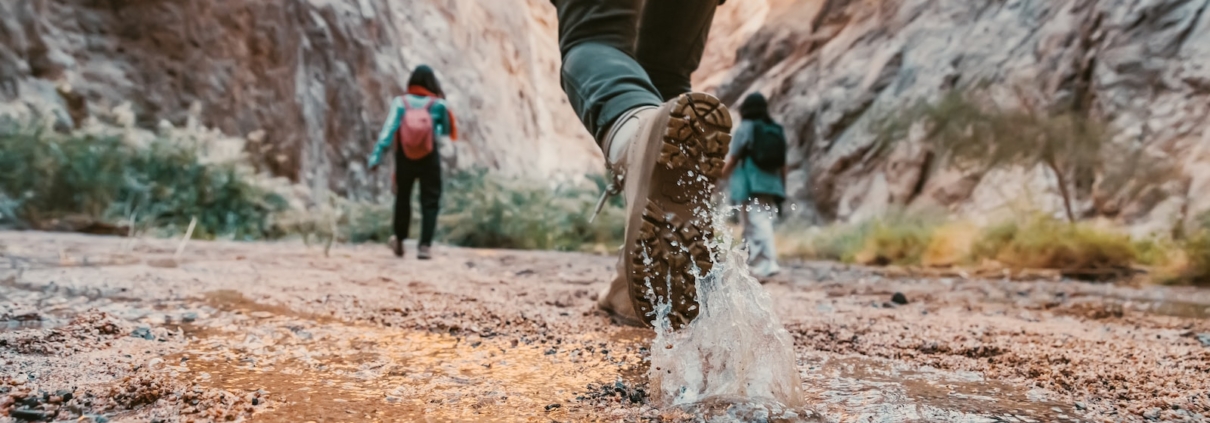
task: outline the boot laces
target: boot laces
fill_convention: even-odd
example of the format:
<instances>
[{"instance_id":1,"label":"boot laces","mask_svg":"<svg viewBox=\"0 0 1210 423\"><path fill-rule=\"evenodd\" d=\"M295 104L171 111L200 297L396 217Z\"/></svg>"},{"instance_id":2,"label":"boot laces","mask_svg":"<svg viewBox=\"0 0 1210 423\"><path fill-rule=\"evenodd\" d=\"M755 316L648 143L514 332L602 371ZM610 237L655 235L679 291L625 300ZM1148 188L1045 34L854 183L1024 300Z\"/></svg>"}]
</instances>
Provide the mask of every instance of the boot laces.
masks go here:
<instances>
[{"instance_id":1,"label":"boot laces","mask_svg":"<svg viewBox=\"0 0 1210 423\"><path fill-rule=\"evenodd\" d=\"M624 185L623 176L620 172L610 171L610 181L607 185L599 198L594 211L589 220L590 224L594 222L596 217L599 215L608 199L621 193Z\"/></svg>"}]
</instances>

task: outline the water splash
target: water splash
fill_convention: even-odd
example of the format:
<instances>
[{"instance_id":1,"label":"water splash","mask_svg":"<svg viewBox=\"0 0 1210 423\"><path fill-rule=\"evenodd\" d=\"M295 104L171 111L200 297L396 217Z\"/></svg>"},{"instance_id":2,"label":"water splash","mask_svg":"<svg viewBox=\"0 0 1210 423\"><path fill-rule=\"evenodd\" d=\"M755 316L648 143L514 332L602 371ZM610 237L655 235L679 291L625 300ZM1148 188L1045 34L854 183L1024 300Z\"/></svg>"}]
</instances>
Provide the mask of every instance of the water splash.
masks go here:
<instances>
[{"instance_id":1,"label":"water splash","mask_svg":"<svg viewBox=\"0 0 1210 423\"><path fill-rule=\"evenodd\" d=\"M803 394L791 338L773 310L771 298L749 271L746 261L747 254L740 250L722 223L727 220L721 214L735 209L715 210L717 258L711 272L697 278L698 301L701 309L697 318L679 331L673 331L667 317L672 305L665 303L656 305L656 335L651 349L649 377L654 398L661 407L679 408L708 421L796 421L811 413L799 410L803 405Z\"/></svg>"}]
</instances>

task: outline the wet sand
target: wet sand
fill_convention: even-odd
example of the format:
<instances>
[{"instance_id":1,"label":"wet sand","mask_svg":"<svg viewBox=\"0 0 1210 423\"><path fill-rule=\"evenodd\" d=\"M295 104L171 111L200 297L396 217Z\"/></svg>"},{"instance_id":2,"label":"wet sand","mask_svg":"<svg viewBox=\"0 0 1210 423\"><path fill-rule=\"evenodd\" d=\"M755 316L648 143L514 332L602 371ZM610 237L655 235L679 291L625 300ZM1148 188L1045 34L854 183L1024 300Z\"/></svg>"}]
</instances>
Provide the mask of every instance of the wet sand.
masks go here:
<instances>
[{"instance_id":1,"label":"wet sand","mask_svg":"<svg viewBox=\"0 0 1210 423\"><path fill-rule=\"evenodd\" d=\"M610 277L615 259L583 254L437 248L435 261L397 260L382 245L335 246L329 256L298 243L190 242L184 254L174 259L177 242L29 232L0 232L0 421L34 418L91 421L660 421L685 420L683 410L658 409L648 396L645 358L652 332L615 325L594 309L596 295ZM1210 290L1064 281L1023 281L879 276L877 272L827 263L803 263L765 285L794 340L807 405L827 422L955 421L1205 421L1210 412ZM909 301L904 306L891 301L898 291Z\"/></svg>"}]
</instances>

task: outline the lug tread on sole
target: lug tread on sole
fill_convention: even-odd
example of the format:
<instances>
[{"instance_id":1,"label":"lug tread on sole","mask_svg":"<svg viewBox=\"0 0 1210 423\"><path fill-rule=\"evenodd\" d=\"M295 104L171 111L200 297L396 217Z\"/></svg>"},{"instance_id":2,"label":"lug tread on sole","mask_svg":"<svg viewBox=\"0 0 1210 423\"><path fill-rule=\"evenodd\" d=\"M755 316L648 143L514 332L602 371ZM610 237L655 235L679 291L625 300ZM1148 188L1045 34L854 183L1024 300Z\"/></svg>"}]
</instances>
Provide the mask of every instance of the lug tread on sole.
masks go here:
<instances>
[{"instance_id":1,"label":"lug tread on sole","mask_svg":"<svg viewBox=\"0 0 1210 423\"><path fill-rule=\"evenodd\" d=\"M668 317L673 328L680 328L694 319L699 311L696 286L696 274L704 275L712 269L713 264L707 242L713 238L712 223L707 212L715 183L720 176L731 141L731 115L718 100L708 94L694 93L680 96L669 112L669 122L665 132L656 171L671 172L679 178L675 185L665 181L664 186L654 189L642 216L642 226L630 256L635 274L630 277L632 297L636 312L651 323L655 303L670 302L672 306ZM667 211L666 206L680 210L680 214Z\"/></svg>"}]
</instances>

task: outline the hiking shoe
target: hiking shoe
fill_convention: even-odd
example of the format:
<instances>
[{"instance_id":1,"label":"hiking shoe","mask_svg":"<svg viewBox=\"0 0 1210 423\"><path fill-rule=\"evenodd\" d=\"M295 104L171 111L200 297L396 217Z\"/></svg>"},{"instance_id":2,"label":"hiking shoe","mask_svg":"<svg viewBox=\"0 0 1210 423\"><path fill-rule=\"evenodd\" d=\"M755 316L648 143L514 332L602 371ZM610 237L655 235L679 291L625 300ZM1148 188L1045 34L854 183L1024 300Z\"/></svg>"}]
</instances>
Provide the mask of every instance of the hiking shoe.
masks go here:
<instances>
[{"instance_id":1,"label":"hiking shoe","mask_svg":"<svg viewBox=\"0 0 1210 423\"><path fill-rule=\"evenodd\" d=\"M396 237L397 236L392 235L389 240L388 243L393 252L396 257L404 257L404 249L403 242Z\"/></svg>"},{"instance_id":2,"label":"hiking shoe","mask_svg":"<svg viewBox=\"0 0 1210 423\"><path fill-rule=\"evenodd\" d=\"M639 108L624 114L605 137L604 146L615 181L611 191L616 192L619 184L627 203L626 236L618 268L627 281L633 309L646 324L654 325L656 304L672 304L668 319L675 330L691 322L699 314L695 276L707 274L713 266L710 242L714 234L709 207L716 180L720 177L731 140L731 115L716 97L701 93L682 94L658 108ZM624 147L615 145L619 142L627 143Z\"/></svg>"},{"instance_id":3,"label":"hiking shoe","mask_svg":"<svg viewBox=\"0 0 1210 423\"><path fill-rule=\"evenodd\" d=\"M614 323L630 326L639 327L647 326L646 322L635 313L630 294L628 279L623 277L620 270L615 279L600 295L597 300L598 309L608 314Z\"/></svg>"},{"instance_id":4,"label":"hiking shoe","mask_svg":"<svg viewBox=\"0 0 1210 423\"><path fill-rule=\"evenodd\" d=\"M418 246L417 258L421 260L428 260L432 258L431 251L431 246Z\"/></svg>"}]
</instances>

